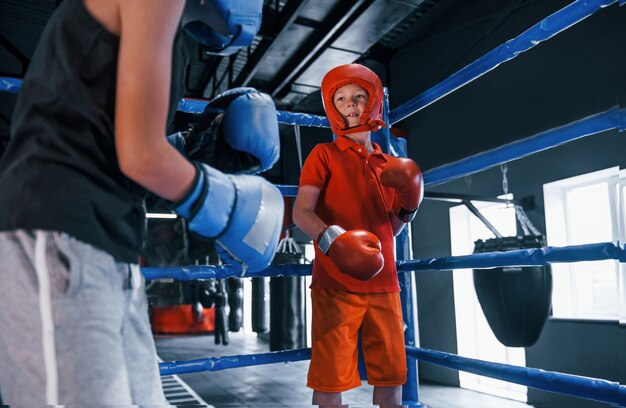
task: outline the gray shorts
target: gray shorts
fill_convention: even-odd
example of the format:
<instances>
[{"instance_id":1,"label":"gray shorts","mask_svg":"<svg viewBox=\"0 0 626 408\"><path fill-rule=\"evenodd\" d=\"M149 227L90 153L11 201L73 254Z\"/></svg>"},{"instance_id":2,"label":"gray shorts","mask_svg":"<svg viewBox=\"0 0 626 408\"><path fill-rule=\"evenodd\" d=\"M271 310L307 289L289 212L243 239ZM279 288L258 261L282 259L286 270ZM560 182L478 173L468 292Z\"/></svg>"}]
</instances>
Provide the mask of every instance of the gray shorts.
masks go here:
<instances>
[{"instance_id":1,"label":"gray shorts","mask_svg":"<svg viewBox=\"0 0 626 408\"><path fill-rule=\"evenodd\" d=\"M86 406L93 405L167 405L162 389L155 346L150 327L143 277L136 264L116 263L112 256L63 233L43 231L17 231L0 233L0 386L4 404L28 407L57 404Z\"/></svg>"}]
</instances>

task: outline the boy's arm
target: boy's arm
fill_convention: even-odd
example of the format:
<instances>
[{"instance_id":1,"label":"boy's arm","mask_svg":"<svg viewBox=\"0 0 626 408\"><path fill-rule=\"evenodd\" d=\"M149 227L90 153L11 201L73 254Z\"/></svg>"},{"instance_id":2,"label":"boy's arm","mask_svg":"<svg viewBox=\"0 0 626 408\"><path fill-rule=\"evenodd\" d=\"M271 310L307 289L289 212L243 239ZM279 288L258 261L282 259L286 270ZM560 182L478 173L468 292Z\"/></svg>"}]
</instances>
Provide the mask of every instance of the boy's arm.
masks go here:
<instances>
[{"instance_id":1,"label":"boy's arm","mask_svg":"<svg viewBox=\"0 0 626 408\"><path fill-rule=\"evenodd\" d=\"M299 187L293 210L293 219L295 224L306 234L313 240L317 240L319 235L327 226L314 212L320 192L320 188L310 185L304 185Z\"/></svg>"},{"instance_id":2,"label":"boy's arm","mask_svg":"<svg viewBox=\"0 0 626 408\"><path fill-rule=\"evenodd\" d=\"M158 195L171 201L178 201L192 185L196 171L194 166L166 141L166 121L170 95L171 70L173 42L185 1L160 1L156 7L153 0L119 1L120 29L120 38L115 118L115 143L120 170L129 178Z\"/></svg>"},{"instance_id":3,"label":"boy's arm","mask_svg":"<svg viewBox=\"0 0 626 408\"><path fill-rule=\"evenodd\" d=\"M217 237L222 259L244 264L253 272L266 268L275 252L283 220L284 202L279 190L265 179L255 176L227 175L205 164L190 162L166 140L166 121L169 104L174 39L185 4L185 0L118 0L121 22L115 119L115 144L120 170L128 177L154 193L172 202L171 206L177 214L189 220L189 227L191 231L208 238ZM269 207L273 211L260 211Z\"/></svg>"},{"instance_id":4,"label":"boy's arm","mask_svg":"<svg viewBox=\"0 0 626 408\"><path fill-rule=\"evenodd\" d=\"M306 185L299 188L293 212L293 219L297 226L314 240L318 242L319 249L330 257L335 264L342 272L360 280L369 280L382 270L384 263L380 242L374 234L364 230L354 230L346 231L338 225L327 226L314 212L321 189L314 186Z\"/></svg>"}]
</instances>

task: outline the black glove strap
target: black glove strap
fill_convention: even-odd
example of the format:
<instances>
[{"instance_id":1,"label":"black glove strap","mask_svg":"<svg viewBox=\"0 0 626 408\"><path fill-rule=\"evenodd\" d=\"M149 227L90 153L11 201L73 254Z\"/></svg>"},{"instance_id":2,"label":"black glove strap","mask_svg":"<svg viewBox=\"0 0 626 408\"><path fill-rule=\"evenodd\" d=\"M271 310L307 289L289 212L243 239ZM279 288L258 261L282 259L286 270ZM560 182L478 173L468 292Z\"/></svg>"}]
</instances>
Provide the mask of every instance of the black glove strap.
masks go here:
<instances>
[{"instance_id":1,"label":"black glove strap","mask_svg":"<svg viewBox=\"0 0 626 408\"><path fill-rule=\"evenodd\" d=\"M405 223L411 222L415 217L417 210L417 208L413 210L405 210L407 209L401 207L400 211L397 215L397 217Z\"/></svg>"},{"instance_id":2,"label":"black glove strap","mask_svg":"<svg viewBox=\"0 0 626 408\"><path fill-rule=\"evenodd\" d=\"M204 171L197 163L193 162L192 163L196 169L196 172L191 186L185 195L179 200L175 202L171 201L166 201L167 204L171 209L176 211L180 206L187 202L195 191L198 186L198 184L201 180L202 172ZM205 177L204 185L202 191L198 198L190 205L189 210L189 217L193 216L197 210L198 204L202 202L207 193L208 189L208 180L206 176Z\"/></svg>"}]
</instances>

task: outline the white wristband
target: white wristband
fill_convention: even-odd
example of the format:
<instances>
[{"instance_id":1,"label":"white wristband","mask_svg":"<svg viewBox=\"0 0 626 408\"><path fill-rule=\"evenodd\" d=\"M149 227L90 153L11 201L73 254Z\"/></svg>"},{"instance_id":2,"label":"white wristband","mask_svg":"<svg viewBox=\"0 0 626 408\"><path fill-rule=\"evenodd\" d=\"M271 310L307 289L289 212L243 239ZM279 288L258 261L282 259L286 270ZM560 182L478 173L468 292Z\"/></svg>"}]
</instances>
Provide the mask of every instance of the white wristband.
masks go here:
<instances>
[{"instance_id":1,"label":"white wristband","mask_svg":"<svg viewBox=\"0 0 626 408\"><path fill-rule=\"evenodd\" d=\"M326 255L334 240L341 235L346 232L343 228L337 225L333 225L328 227L322 235L318 242L318 246L321 251Z\"/></svg>"}]
</instances>

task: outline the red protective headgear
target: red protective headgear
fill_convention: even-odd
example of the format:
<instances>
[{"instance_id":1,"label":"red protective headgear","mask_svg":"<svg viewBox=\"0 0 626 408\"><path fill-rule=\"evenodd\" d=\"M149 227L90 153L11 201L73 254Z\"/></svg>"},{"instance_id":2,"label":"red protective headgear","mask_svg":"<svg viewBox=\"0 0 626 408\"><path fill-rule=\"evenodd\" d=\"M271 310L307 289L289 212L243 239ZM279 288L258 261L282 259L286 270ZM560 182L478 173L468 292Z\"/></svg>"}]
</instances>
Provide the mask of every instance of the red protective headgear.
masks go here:
<instances>
[{"instance_id":1,"label":"red protective headgear","mask_svg":"<svg viewBox=\"0 0 626 408\"><path fill-rule=\"evenodd\" d=\"M321 89L323 105L332 129L336 135L342 135L359 132L368 131L375 131L379 129L379 126L386 127L385 123L382 119L382 115L384 95L382 84L380 79L371 69L359 64L354 63L337 66L329 71L322 80ZM360 125L348 128L348 123L335 107L333 97L336 91L340 88L351 83L358 85L365 89L369 96L369 100L360 119Z\"/></svg>"}]
</instances>

